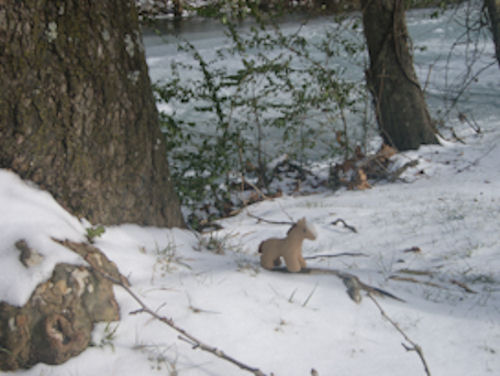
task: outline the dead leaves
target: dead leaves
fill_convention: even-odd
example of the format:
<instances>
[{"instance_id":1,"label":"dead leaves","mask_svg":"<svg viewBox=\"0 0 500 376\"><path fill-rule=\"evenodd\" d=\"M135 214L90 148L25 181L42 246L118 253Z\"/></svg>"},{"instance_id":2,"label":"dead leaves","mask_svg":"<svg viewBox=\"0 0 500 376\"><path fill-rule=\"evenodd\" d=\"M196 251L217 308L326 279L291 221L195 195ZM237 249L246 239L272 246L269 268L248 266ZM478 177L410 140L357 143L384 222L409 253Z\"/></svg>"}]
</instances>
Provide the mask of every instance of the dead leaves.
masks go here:
<instances>
[{"instance_id":1,"label":"dead leaves","mask_svg":"<svg viewBox=\"0 0 500 376\"><path fill-rule=\"evenodd\" d=\"M397 153L396 149L390 146L384 144L375 155L366 156L361 152L360 147L356 148L354 157L334 166L330 170L330 183L334 188L338 188L342 186L346 187L351 190L364 190L373 187L368 180L379 180L383 179L394 180L391 173L389 172L390 158Z\"/></svg>"}]
</instances>

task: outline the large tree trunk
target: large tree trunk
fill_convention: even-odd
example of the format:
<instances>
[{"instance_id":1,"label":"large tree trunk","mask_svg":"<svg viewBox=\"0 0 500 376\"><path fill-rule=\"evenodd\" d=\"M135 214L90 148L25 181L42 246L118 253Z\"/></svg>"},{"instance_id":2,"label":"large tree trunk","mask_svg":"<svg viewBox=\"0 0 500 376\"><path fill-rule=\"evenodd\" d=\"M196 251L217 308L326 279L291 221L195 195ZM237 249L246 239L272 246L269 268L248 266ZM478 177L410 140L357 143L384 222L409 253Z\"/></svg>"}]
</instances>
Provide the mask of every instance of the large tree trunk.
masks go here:
<instances>
[{"instance_id":1,"label":"large tree trunk","mask_svg":"<svg viewBox=\"0 0 500 376\"><path fill-rule=\"evenodd\" d=\"M367 82L373 96L378 124L382 137L386 143L400 150L416 149L422 144L431 144L438 143L433 128L423 93L417 79L413 66L413 61L408 45L408 36L404 11L403 0L362 0L363 21L370 59L370 66L367 72Z\"/></svg>"},{"instance_id":2,"label":"large tree trunk","mask_svg":"<svg viewBox=\"0 0 500 376\"><path fill-rule=\"evenodd\" d=\"M124 0L88 1L75 0L57 1L21 1L7 0L0 2L0 167L12 169L23 178L31 180L51 193L59 203L77 216L85 217L93 223L114 224L126 222L162 226L184 226L177 198L172 188L165 153L165 143L159 127L157 113L148 75L135 7L131 1Z\"/></svg>"},{"instance_id":3,"label":"large tree trunk","mask_svg":"<svg viewBox=\"0 0 500 376\"><path fill-rule=\"evenodd\" d=\"M490 24L494 42L495 46L496 56L499 66L500 66L500 0L485 0L486 5L487 7L490 20Z\"/></svg>"}]
</instances>

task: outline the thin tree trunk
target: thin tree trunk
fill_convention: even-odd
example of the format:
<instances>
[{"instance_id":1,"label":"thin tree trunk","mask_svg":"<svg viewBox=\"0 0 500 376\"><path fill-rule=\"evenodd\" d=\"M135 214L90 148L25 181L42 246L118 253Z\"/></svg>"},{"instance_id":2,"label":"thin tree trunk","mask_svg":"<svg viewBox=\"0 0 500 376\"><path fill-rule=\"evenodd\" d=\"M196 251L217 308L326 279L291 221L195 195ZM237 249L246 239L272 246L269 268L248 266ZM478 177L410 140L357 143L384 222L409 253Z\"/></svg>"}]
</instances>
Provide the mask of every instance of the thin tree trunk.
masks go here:
<instances>
[{"instance_id":1,"label":"thin tree trunk","mask_svg":"<svg viewBox=\"0 0 500 376\"><path fill-rule=\"evenodd\" d=\"M60 204L77 216L84 217L94 223L113 224L126 222L162 226L184 226L177 198L172 188L165 152L165 141L159 127L157 112L148 74L135 7L131 1L124 0L88 1L75 0L57 1L21 1L8 0L0 2L0 168L8 168L50 192Z\"/></svg>"},{"instance_id":2,"label":"thin tree trunk","mask_svg":"<svg viewBox=\"0 0 500 376\"><path fill-rule=\"evenodd\" d=\"M182 0L173 0L174 8L174 17L176 20L180 20L182 18L183 8Z\"/></svg>"},{"instance_id":3,"label":"thin tree trunk","mask_svg":"<svg viewBox=\"0 0 500 376\"><path fill-rule=\"evenodd\" d=\"M490 20L490 25L492 33L495 46L496 57L500 67L500 0L485 0L486 5L487 7Z\"/></svg>"},{"instance_id":4,"label":"thin tree trunk","mask_svg":"<svg viewBox=\"0 0 500 376\"><path fill-rule=\"evenodd\" d=\"M370 66L367 72L367 82L373 97L377 119L381 135L386 143L395 147L400 150L416 149L422 144L438 144L424 97L413 67L413 60L408 45L409 36L407 31L403 4L403 0L362 0L363 23L370 59Z\"/></svg>"}]
</instances>

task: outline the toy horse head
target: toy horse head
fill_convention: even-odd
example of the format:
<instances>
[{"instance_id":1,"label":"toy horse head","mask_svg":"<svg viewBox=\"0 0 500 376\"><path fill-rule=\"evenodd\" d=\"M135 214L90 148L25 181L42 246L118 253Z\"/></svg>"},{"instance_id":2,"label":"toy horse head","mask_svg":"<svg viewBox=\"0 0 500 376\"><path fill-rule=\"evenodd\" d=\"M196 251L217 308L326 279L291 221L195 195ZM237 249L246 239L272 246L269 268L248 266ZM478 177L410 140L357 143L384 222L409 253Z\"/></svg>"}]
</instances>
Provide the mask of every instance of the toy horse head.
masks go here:
<instances>
[{"instance_id":1,"label":"toy horse head","mask_svg":"<svg viewBox=\"0 0 500 376\"><path fill-rule=\"evenodd\" d=\"M287 235L296 235L306 239L312 240L316 240L317 234L316 230L313 225L307 222L304 216L302 219L301 219L297 222L288 230Z\"/></svg>"}]
</instances>

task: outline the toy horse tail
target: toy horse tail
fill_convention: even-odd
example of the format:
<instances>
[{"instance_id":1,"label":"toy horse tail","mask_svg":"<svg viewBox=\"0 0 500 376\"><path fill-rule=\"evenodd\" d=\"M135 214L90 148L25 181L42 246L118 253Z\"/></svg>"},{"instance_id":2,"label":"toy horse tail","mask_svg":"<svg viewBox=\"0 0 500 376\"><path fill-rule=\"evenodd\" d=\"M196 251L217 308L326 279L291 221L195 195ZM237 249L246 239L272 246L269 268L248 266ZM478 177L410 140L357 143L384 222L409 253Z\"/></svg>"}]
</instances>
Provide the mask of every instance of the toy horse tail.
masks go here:
<instances>
[{"instance_id":1,"label":"toy horse tail","mask_svg":"<svg viewBox=\"0 0 500 376\"><path fill-rule=\"evenodd\" d=\"M263 243L265 242L261 242L258 249L258 253L263 253L263 248L262 250L263 246Z\"/></svg>"}]
</instances>

